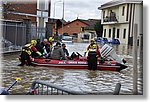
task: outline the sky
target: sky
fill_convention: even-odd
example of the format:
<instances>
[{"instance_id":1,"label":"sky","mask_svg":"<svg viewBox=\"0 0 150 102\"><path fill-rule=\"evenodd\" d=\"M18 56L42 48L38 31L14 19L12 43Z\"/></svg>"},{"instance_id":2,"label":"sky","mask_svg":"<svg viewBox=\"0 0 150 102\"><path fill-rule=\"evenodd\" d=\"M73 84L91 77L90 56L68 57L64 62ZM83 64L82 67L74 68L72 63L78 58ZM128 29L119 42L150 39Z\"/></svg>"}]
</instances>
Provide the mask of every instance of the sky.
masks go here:
<instances>
[{"instance_id":1,"label":"sky","mask_svg":"<svg viewBox=\"0 0 150 102\"><path fill-rule=\"evenodd\" d=\"M101 11L97 9L99 8L97 7L99 7L103 4L112 0L64 0L64 19L67 21L72 21L78 18L79 19L100 19L101 17ZM51 0L51 18L55 18L62 19L63 11L63 0Z\"/></svg>"},{"instance_id":2,"label":"sky","mask_svg":"<svg viewBox=\"0 0 150 102\"><path fill-rule=\"evenodd\" d=\"M78 18L79 19L101 19L101 10L98 10L98 6L99 7L103 4L107 2L111 1L111 0L51 0L51 16L50 16L51 18L62 19L63 11L63 1L64 1L64 19L67 21L72 21ZM19 0L24 2L26 1L31 2L34 1L32 0ZM13 0L1 0L4 1L15 1ZM39 15L41 15L41 13L36 13ZM43 0L37 0L38 1L45 1ZM48 1L48 0L44 0L46 1ZM35 2L36 0L34 0ZM46 14L47 16L47 13Z\"/></svg>"}]
</instances>

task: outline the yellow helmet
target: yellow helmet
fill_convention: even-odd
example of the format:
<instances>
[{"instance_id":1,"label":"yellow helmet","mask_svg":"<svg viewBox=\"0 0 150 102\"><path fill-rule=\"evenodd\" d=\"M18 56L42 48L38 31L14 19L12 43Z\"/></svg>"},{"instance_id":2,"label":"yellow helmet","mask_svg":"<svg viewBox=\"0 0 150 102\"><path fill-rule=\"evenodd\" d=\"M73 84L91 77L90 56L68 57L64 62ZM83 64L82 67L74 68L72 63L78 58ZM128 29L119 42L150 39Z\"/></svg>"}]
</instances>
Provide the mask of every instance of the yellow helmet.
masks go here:
<instances>
[{"instance_id":1,"label":"yellow helmet","mask_svg":"<svg viewBox=\"0 0 150 102\"><path fill-rule=\"evenodd\" d=\"M91 39L91 42L95 43L95 40L93 39Z\"/></svg>"},{"instance_id":2,"label":"yellow helmet","mask_svg":"<svg viewBox=\"0 0 150 102\"><path fill-rule=\"evenodd\" d=\"M53 37L49 37L49 41L52 42L54 41Z\"/></svg>"},{"instance_id":3,"label":"yellow helmet","mask_svg":"<svg viewBox=\"0 0 150 102\"><path fill-rule=\"evenodd\" d=\"M31 44L35 46L37 43L37 41L35 40L31 40Z\"/></svg>"}]
</instances>

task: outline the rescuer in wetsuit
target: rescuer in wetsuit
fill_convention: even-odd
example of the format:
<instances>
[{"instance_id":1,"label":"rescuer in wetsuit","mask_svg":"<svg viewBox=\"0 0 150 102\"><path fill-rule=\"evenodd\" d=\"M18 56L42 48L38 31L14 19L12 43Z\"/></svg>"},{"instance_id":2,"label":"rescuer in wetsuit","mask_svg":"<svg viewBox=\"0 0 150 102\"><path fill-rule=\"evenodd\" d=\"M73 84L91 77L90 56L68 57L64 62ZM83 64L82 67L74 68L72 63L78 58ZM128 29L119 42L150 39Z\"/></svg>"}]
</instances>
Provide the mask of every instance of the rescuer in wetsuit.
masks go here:
<instances>
[{"instance_id":1,"label":"rescuer in wetsuit","mask_svg":"<svg viewBox=\"0 0 150 102\"><path fill-rule=\"evenodd\" d=\"M21 64L17 65L20 66L22 66L26 64L29 65L31 65L31 60L33 57L42 56L42 55L35 47L37 43L37 41L35 40L31 40L31 43L25 45L22 49L22 51L20 57Z\"/></svg>"},{"instance_id":2,"label":"rescuer in wetsuit","mask_svg":"<svg viewBox=\"0 0 150 102\"><path fill-rule=\"evenodd\" d=\"M92 39L90 45L88 46L86 51L84 55L85 56L88 51L88 58L87 56L88 62L88 66L89 70L96 70L97 68L97 59L100 55L100 53L99 49L100 49L98 45L96 43L94 39Z\"/></svg>"}]
</instances>

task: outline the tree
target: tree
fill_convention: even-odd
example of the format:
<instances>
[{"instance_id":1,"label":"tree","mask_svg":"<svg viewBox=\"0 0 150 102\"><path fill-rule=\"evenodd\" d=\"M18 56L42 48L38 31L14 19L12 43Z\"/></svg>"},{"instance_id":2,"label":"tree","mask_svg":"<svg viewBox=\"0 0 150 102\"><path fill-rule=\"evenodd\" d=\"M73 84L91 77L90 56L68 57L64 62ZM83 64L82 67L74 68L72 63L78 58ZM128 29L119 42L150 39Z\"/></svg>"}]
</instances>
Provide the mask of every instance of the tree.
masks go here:
<instances>
[{"instance_id":1,"label":"tree","mask_svg":"<svg viewBox=\"0 0 150 102\"><path fill-rule=\"evenodd\" d=\"M95 30L98 37L102 37L103 31L103 25L101 24L101 20L95 24L94 29Z\"/></svg>"}]
</instances>

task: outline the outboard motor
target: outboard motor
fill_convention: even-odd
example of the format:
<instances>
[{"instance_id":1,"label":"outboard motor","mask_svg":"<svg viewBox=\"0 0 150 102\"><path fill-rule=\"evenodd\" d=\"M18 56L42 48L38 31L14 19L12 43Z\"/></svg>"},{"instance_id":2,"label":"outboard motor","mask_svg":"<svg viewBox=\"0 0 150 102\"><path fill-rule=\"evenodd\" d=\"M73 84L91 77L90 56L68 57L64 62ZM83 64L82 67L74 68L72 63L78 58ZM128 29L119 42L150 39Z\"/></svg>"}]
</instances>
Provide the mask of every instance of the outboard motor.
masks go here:
<instances>
[{"instance_id":1,"label":"outboard motor","mask_svg":"<svg viewBox=\"0 0 150 102\"><path fill-rule=\"evenodd\" d=\"M97 53L95 52L89 52L88 55L88 69L91 70L96 70L97 68L97 56L96 58Z\"/></svg>"},{"instance_id":2,"label":"outboard motor","mask_svg":"<svg viewBox=\"0 0 150 102\"><path fill-rule=\"evenodd\" d=\"M100 52L102 57L106 59L107 58L108 58L117 62L120 63L120 64L125 62L123 58L122 60L116 53L113 48L114 47L112 47L107 44L106 44L101 48Z\"/></svg>"}]
</instances>

